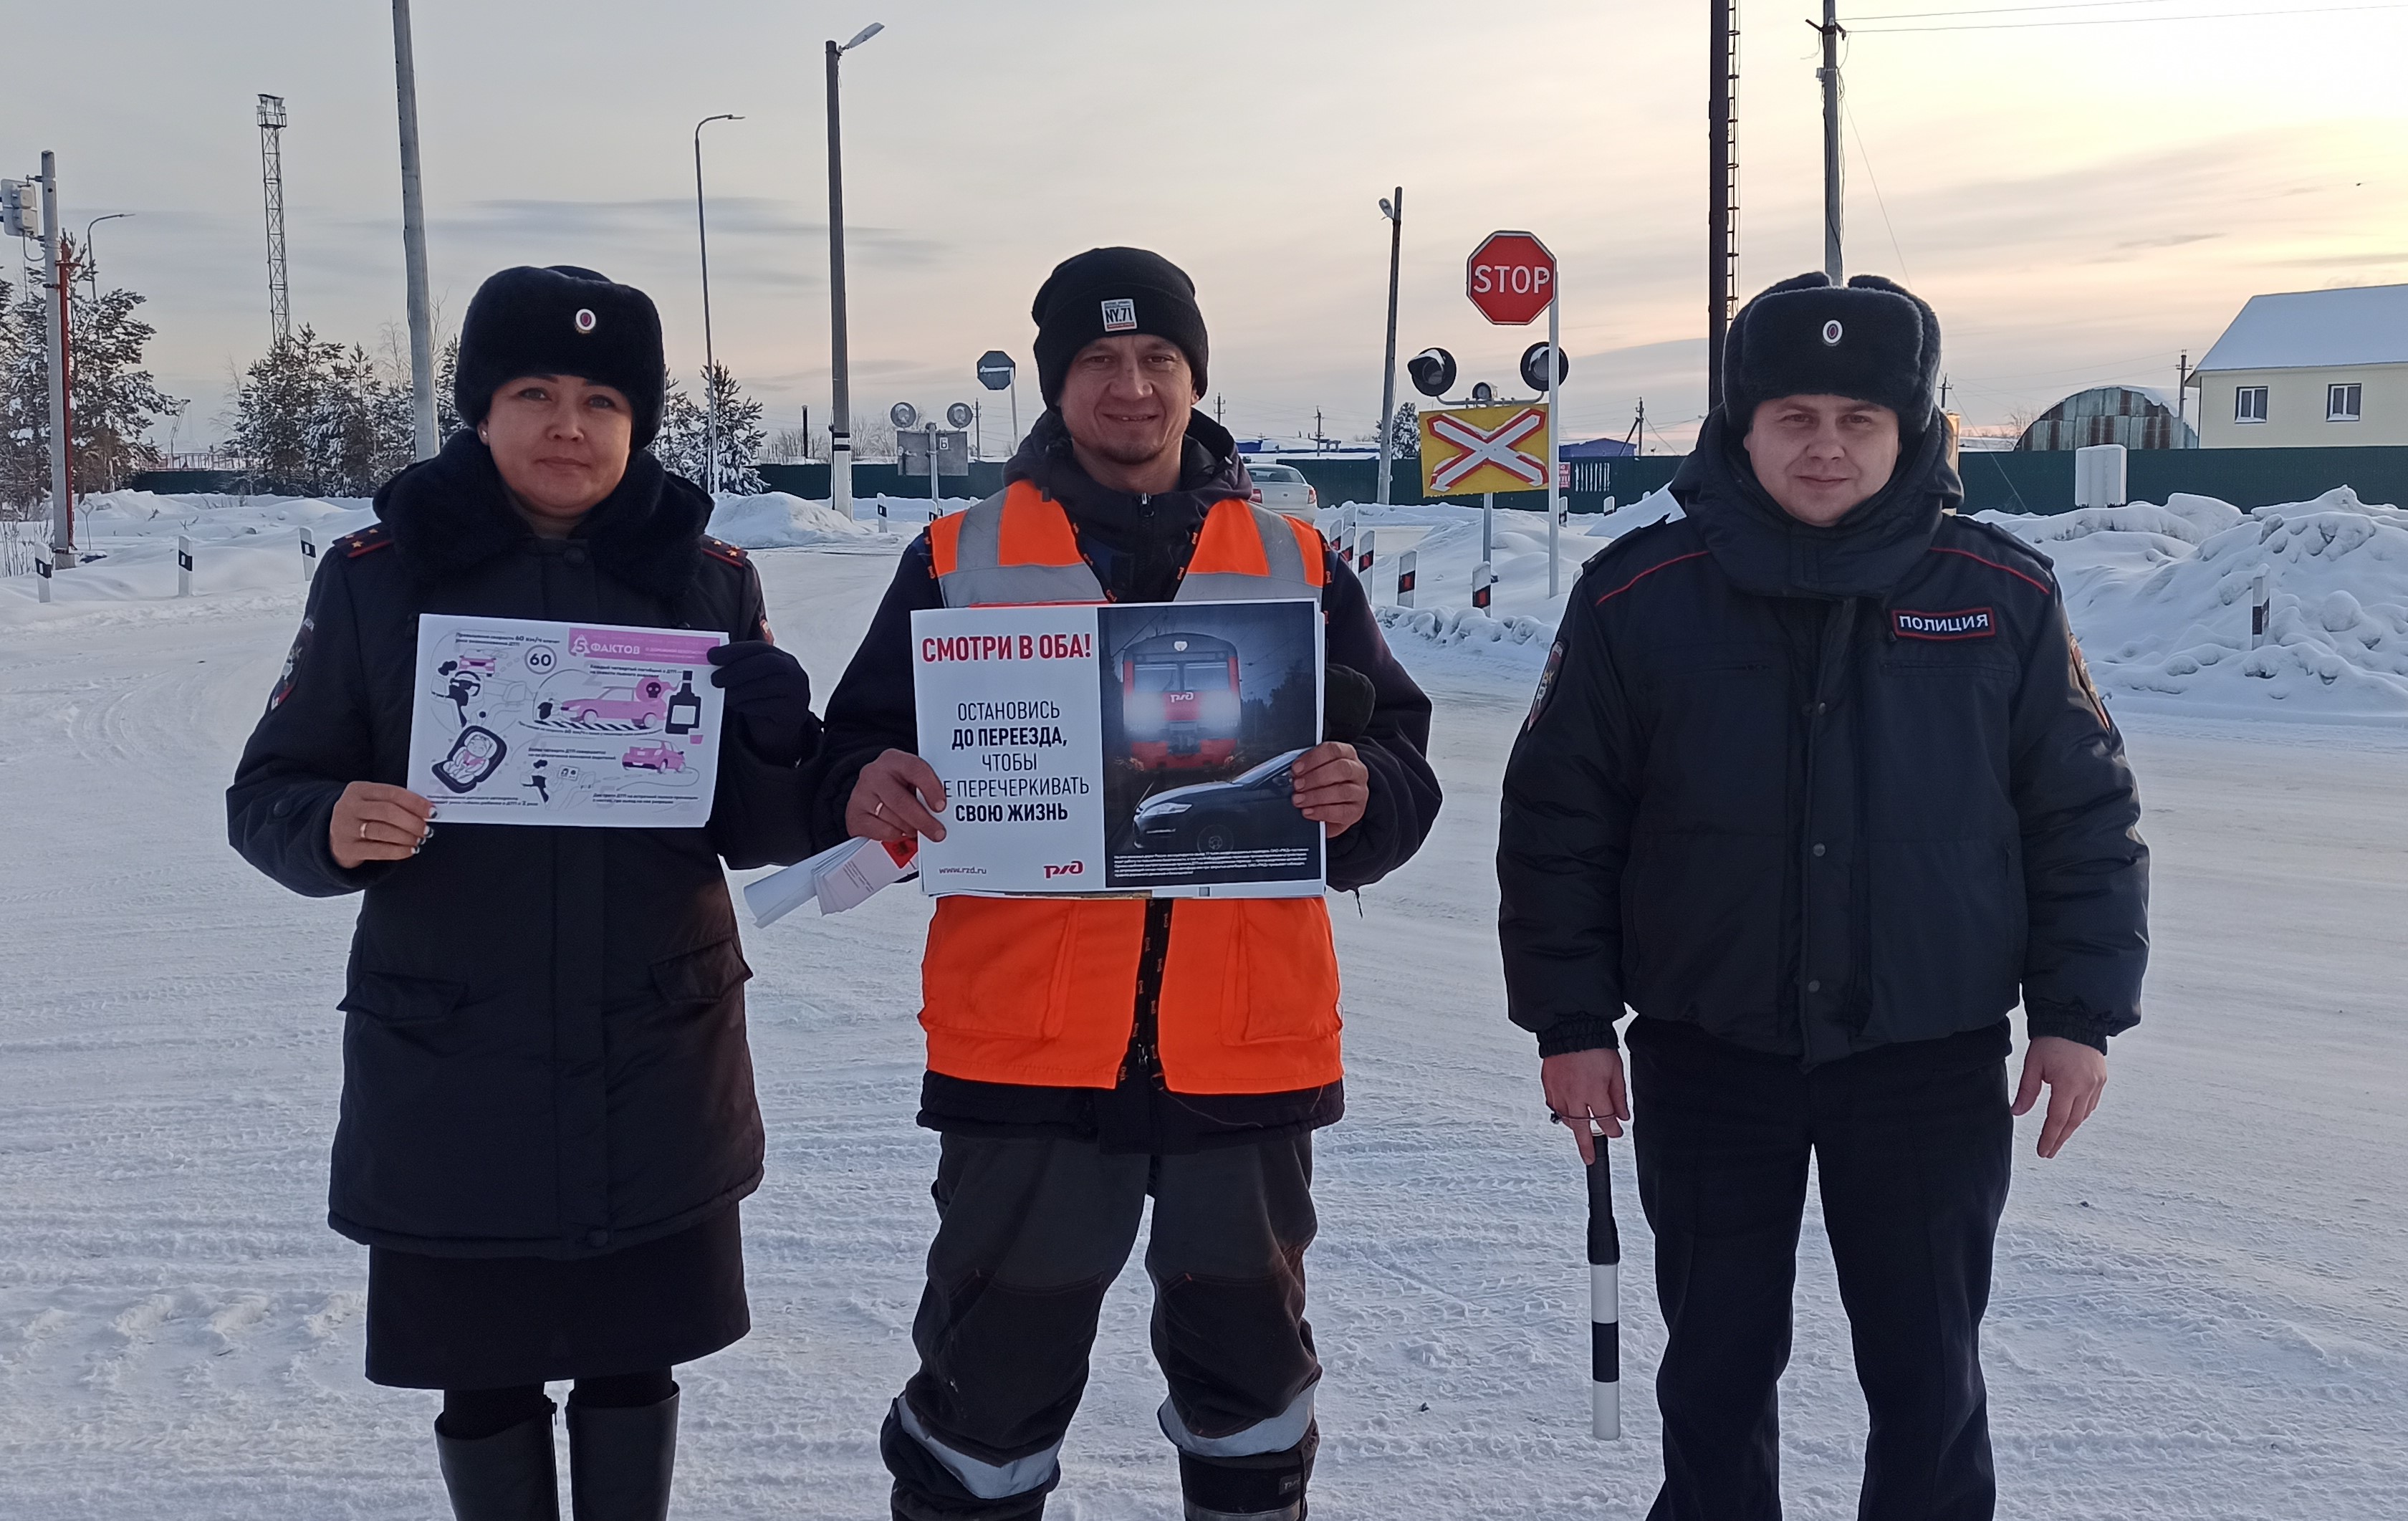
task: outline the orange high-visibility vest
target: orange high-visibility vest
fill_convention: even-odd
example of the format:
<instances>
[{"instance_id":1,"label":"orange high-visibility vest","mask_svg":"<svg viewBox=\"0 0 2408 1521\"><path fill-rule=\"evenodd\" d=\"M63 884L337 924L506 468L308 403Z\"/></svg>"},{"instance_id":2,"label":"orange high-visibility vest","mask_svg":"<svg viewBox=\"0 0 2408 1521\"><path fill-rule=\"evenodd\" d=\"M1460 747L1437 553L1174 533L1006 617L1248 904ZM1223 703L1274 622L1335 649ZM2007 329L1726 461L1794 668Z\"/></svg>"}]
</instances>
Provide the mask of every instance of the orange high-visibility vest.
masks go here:
<instances>
[{"instance_id":1,"label":"orange high-visibility vest","mask_svg":"<svg viewBox=\"0 0 2408 1521\"><path fill-rule=\"evenodd\" d=\"M1033 1085L1110 1088L1116 1083L1132 1035L1147 902L1144 897L939 897L924 957L924 1024L929 1069L964 1080ZM1276 1093L1322 1086L1341 1077L1338 968L1325 903L1315 898L1193 898L1175 901L1158 1007L1158 1051L1167 1087L1188 1094ZM1024 481L962 513L935 520L928 530L934 568L948 607L1105 602L1065 509ZM1176 595L1185 602L1320 597L1326 550L1312 525L1231 497L1211 508Z\"/></svg>"}]
</instances>

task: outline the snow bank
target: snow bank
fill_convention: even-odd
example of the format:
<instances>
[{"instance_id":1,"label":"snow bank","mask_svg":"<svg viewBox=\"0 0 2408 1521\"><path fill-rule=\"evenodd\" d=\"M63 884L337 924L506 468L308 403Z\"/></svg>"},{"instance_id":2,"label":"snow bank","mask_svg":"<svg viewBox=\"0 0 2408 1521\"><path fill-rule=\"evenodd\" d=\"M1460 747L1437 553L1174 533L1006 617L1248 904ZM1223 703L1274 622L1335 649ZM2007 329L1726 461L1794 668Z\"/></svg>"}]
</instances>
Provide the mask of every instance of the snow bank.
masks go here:
<instances>
[{"instance_id":1,"label":"snow bank","mask_svg":"<svg viewBox=\"0 0 2408 1521\"><path fill-rule=\"evenodd\" d=\"M267 497L210 495L162 495L130 491L92 495L78 503L77 533L83 562L53 578L51 604L38 603L38 581L32 573L0 579L0 627L82 619L111 609L122 613L152 603L175 604L178 585L177 538L193 539L194 597L285 592L298 598L310 563L301 552L301 531L307 528L319 548L374 521L366 498Z\"/></svg>"},{"instance_id":2,"label":"snow bank","mask_svg":"<svg viewBox=\"0 0 2408 1521\"><path fill-rule=\"evenodd\" d=\"M2149 708L2345 721L2408 720L2408 511L2363 503L2345 486L2311 501L2245 511L2215 498L2177 494L2164 504L2142 503L2042 517L1983 513L2053 559L2094 676L2108 697ZM1424 507L1356 507L1358 524L1375 530L1378 558L1368 582L1378 618L1389 636L1532 665L1544 657L1564 600L1547 597L1544 514L1499 510L1496 515L1494 618L1469 608L1472 567L1480 559L1479 508L1437 503ZM1572 519L1559 543L1565 590L1602 540L1680 512L1661 491L1609 515ZM2272 616L2266 644L2251 648L2251 583L2261 567L2268 573ZM1417 608L1396 607L1396 556L1407 547L1417 552Z\"/></svg>"},{"instance_id":3,"label":"snow bank","mask_svg":"<svg viewBox=\"0 0 2408 1521\"><path fill-rule=\"evenodd\" d=\"M787 494L776 493L739 496L724 495L718 498L708 529L712 535L747 549L857 545L877 540L880 531L874 522L849 520L833 510L827 503L806 500Z\"/></svg>"},{"instance_id":4,"label":"snow bank","mask_svg":"<svg viewBox=\"0 0 2408 1521\"><path fill-rule=\"evenodd\" d=\"M2163 507L2143 504L2042 518L1983 514L2052 556L2095 679L2110 697L2134 697L2146 706L2217 711L2279 709L2287 715L2332 719L2408 719L2408 511L2366 504L2344 486L2314 500L2243 511L2211 498L2178 495ZM2271 616L2266 643L2252 649L2253 583L2261 568L2267 574Z\"/></svg>"}]
</instances>

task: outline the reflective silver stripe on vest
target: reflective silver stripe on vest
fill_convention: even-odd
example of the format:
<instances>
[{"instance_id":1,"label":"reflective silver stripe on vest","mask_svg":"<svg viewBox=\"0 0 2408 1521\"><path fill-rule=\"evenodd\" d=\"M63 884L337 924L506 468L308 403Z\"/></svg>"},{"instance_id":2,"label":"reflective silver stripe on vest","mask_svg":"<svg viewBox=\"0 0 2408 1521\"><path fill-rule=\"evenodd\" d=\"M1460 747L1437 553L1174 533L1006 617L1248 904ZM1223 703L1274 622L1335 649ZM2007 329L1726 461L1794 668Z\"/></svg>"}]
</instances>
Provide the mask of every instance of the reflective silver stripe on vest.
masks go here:
<instances>
[{"instance_id":1,"label":"reflective silver stripe on vest","mask_svg":"<svg viewBox=\"0 0 2408 1521\"><path fill-rule=\"evenodd\" d=\"M1099 603L1106 600L1104 590L1083 559L1064 567L1000 565L1005 494L997 493L967 509L957 539L956 570L938 579L947 607L1076 603Z\"/></svg>"},{"instance_id":2,"label":"reflective silver stripe on vest","mask_svg":"<svg viewBox=\"0 0 2408 1521\"><path fill-rule=\"evenodd\" d=\"M1309 580L1302 545L1283 516L1270 509L1248 506L1265 552L1268 574L1261 576L1235 573L1190 573L1183 578L1175 597L1179 602L1302 599L1319 601L1321 589Z\"/></svg>"}]
</instances>

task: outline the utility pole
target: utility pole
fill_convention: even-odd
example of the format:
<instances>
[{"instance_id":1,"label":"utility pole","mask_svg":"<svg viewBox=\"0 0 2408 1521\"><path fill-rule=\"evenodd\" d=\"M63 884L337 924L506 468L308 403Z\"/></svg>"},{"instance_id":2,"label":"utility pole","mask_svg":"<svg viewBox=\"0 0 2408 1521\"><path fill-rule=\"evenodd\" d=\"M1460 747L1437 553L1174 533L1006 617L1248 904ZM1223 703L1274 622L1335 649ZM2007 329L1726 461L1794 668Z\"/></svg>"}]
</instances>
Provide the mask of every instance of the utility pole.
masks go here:
<instances>
[{"instance_id":1,"label":"utility pole","mask_svg":"<svg viewBox=\"0 0 2408 1521\"><path fill-rule=\"evenodd\" d=\"M1822 23L1818 28L1822 43L1822 65L1816 73L1822 86L1824 139L1825 194L1825 270L1832 284L1842 283L1843 185L1841 143L1842 84L1837 46L1845 34L1836 16L1837 0L1824 0Z\"/></svg>"},{"instance_id":2,"label":"utility pole","mask_svg":"<svg viewBox=\"0 0 2408 1521\"><path fill-rule=\"evenodd\" d=\"M2177 403L2174 437L2171 447L2178 449L2186 447L2186 395L2189 371L2186 350L2179 355L2177 369L2178 380L2175 397Z\"/></svg>"},{"instance_id":3,"label":"utility pole","mask_svg":"<svg viewBox=\"0 0 2408 1521\"><path fill-rule=\"evenodd\" d=\"M1400 185L1394 189L1393 199L1381 201L1381 211L1391 223L1391 253L1388 288L1377 488L1377 501L1383 506L1391 501L1392 459L1395 444L1395 386L1402 213L1402 191Z\"/></svg>"},{"instance_id":4,"label":"utility pole","mask_svg":"<svg viewBox=\"0 0 2408 1521\"><path fill-rule=\"evenodd\" d=\"M46 292L52 510L50 538L52 567L57 570L75 567L68 372L67 310L68 273L61 252L61 215L58 205L55 153L46 150L41 156L43 257Z\"/></svg>"},{"instance_id":5,"label":"utility pole","mask_svg":"<svg viewBox=\"0 0 2408 1521\"><path fill-rule=\"evenodd\" d=\"M832 402L831 435L831 509L849 521L853 512L851 418L840 142L839 65L841 56L882 30L882 23L873 22L841 46L830 38L825 45L830 255Z\"/></svg>"},{"instance_id":6,"label":"utility pole","mask_svg":"<svg viewBox=\"0 0 2408 1521\"><path fill-rule=\"evenodd\" d=\"M1738 0L1712 0L1710 7L1709 151L1709 259L1708 409L1721 405L1724 356L1727 328L1735 309L1738 265Z\"/></svg>"},{"instance_id":7,"label":"utility pole","mask_svg":"<svg viewBox=\"0 0 2408 1521\"><path fill-rule=\"evenodd\" d=\"M431 307L422 191L419 137L409 0L393 0L406 277L406 300L411 360L415 457L431 459L438 451Z\"/></svg>"},{"instance_id":8,"label":"utility pole","mask_svg":"<svg viewBox=\"0 0 2408 1521\"><path fill-rule=\"evenodd\" d=\"M287 124L287 112L281 96L263 93L258 96L257 120L260 132L266 236L272 352L280 352L290 340L291 329L283 186L280 158L280 134Z\"/></svg>"},{"instance_id":9,"label":"utility pole","mask_svg":"<svg viewBox=\"0 0 2408 1521\"><path fill-rule=\"evenodd\" d=\"M700 140L702 127L719 120L743 120L731 112L704 118L694 128L698 245L700 255L702 309L706 348L705 381L708 424L707 490L715 496L720 488L719 391L712 337L708 266L707 228L705 220L703 163Z\"/></svg>"}]
</instances>

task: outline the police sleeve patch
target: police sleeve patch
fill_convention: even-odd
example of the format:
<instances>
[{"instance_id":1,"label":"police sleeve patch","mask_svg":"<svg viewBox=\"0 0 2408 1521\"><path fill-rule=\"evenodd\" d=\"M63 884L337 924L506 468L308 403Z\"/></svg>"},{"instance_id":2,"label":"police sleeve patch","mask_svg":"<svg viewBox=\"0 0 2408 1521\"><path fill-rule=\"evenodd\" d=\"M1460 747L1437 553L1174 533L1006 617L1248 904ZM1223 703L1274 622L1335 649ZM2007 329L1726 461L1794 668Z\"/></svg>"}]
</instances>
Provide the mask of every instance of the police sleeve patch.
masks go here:
<instances>
[{"instance_id":1,"label":"police sleeve patch","mask_svg":"<svg viewBox=\"0 0 2408 1521\"><path fill-rule=\"evenodd\" d=\"M2078 640L2069 630L2068 640L2071 672L2079 689L2090 704L2103 729L2113 730L2113 725L2100 694L2090 672Z\"/></svg>"},{"instance_id":2,"label":"police sleeve patch","mask_svg":"<svg viewBox=\"0 0 2408 1521\"><path fill-rule=\"evenodd\" d=\"M1541 676L1525 724L1525 732L1531 730L1541 717L1554 693L1566 652L1566 643L1559 638L1554 643Z\"/></svg>"},{"instance_id":3,"label":"police sleeve patch","mask_svg":"<svg viewBox=\"0 0 2408 1521\"><path fill-rule=\"evenodd\" d=\"M270 712L279 709L296 688L302 666L314 635L314 618L305 616L285 658L281 671L270 697L268 706Z\"/></svg>"}]
</instances>

